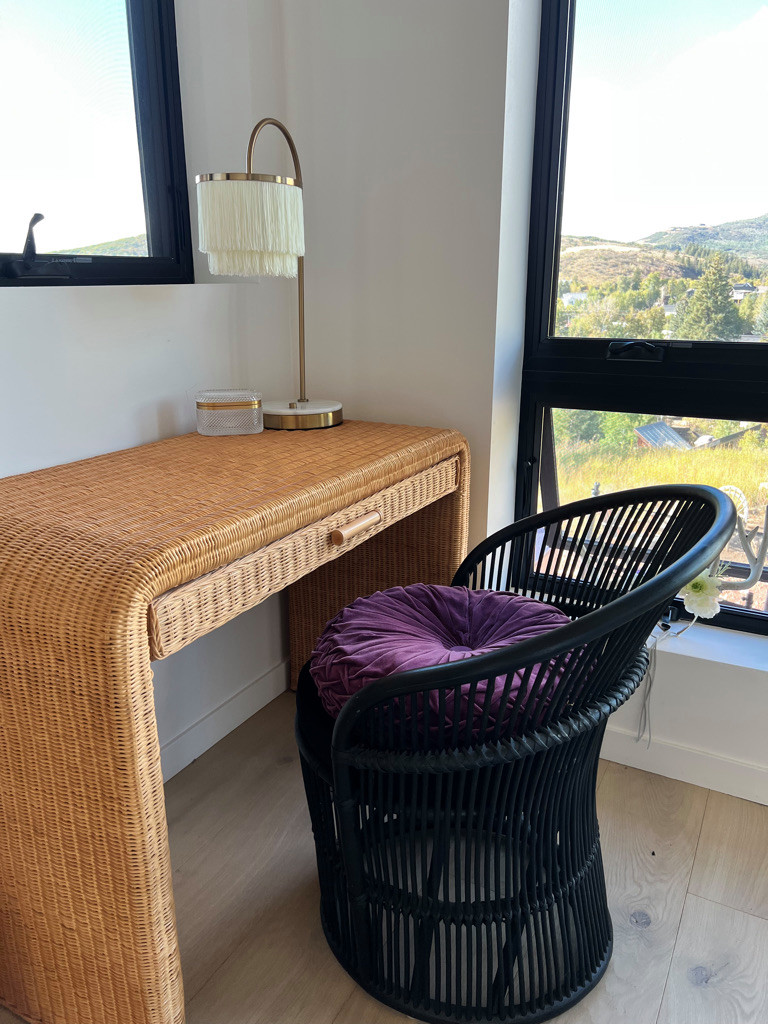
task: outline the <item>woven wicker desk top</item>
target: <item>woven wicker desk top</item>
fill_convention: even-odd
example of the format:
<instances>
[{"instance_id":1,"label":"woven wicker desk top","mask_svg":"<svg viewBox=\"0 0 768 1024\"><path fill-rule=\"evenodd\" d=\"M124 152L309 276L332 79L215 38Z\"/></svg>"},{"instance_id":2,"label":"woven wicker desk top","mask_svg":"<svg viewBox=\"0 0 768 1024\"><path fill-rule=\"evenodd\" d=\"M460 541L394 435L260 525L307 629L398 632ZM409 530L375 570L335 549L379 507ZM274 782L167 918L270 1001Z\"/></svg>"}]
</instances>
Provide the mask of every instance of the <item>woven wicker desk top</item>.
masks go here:
<instances>
[{"instance_id":1,"label":"woven wicker desk top","mask_svg":"<svg viewBox=\"0 0 768 1024\"><path fill-rule=\"evenodd\" d=\"M338 427L320 431L266 431L260 435L214 438L191 434L62 466L0 480L0 568L15 573L22 557L24 578L15 580L13 585L37 585L28 572L29 558L41 559L37 567L56 585L84 584L102 601L105 587L113 589L120 581L86 577L98 567L124 571L128 589L149 588L152 596L220 566L466 448L466 441L455 431L351 421ZM56 607L66 596L57 591L53 602Z\"/></svg>"},{"instance_id":2,"label":"woven wicker desk top","mask_svg":"<svg viewBox=\"0 0 768 1024\"><path fill-rule=\"evenodd\" d=\"M348 421L336 428L309 432L271 432L246 437L208 438L194 434L0 481L0 1002L27 1019L52 1024L181 1024L184 1009L147 630L147 611L151 600L452 456L467 457L466 441L455 431ZM466 525L463 511L457 518L457 537Z\"/></svg>"}]
</instances>

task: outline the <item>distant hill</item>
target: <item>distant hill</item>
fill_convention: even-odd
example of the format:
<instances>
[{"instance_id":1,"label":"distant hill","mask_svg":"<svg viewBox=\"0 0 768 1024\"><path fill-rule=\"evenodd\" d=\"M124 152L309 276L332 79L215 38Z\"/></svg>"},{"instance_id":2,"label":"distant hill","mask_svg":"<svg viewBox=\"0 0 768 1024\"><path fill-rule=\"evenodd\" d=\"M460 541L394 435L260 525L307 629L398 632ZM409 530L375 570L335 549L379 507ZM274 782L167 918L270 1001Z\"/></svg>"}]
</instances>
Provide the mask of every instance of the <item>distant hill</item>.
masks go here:
<instances>
[{"instance_id":1,"label":"distant hill","mask_svg":"<svg viewBox=\"0 0 768 1024\"><path fill-rule=\"evenodd\" d=\"M598 286L603 283L624 276L631 276L638 268L643 278L656 271L662 278L692 278L698 276L697 259L675 252L669 252L647 245L622 243L591 237L562 236L559 276L561 280L571 280L587 287Z\"/></svg>"},{"instance_id":2,"label":"distant hill","mask_svg":"<svg viewBox=\"0 0 768 1024\"><path fill-rule=\"evenodd\" d=\"M768 214L755 218L730 222L712 226L704 225L671 228L667 231L659 231L642 240L643 242L668 249L682 248L690 244L702 245L708 248L730 253L756 261L768 262Z\"/></svg>"},{"instance_id":3,"label":"distant hill","mask_svg":"<svg viewBox=\"0 0 768 1024\"><path fill-rule=\"evenodd\" d=\"M562 235L561 240L560 280L575 282L584 287L596 287L622 277L630 277L639 271L643 279L655 271L662 278L698 278L703 270L708 256L714 250L721 251L729 262L731 273L755 279L763 276L768 265L768 214L761 217L714 226L678 227L658 232L638 241L625 242L592 236Z\"/></svg>"},{"instance_id":4,"label":"distant hill","mask_svg":"<svg viewBox=\"0 0 768 1024\"><path fill-rule=\"evenodd\" d=\"M597 236L587 236L561 235L561 245L563 249L570 248L586 247L591 248L598 247L605 248L613 246L624 247L635 245L638 243L622 241L615 239L607 239Z\"/></svg>"},{"instance_id":5,"label":"distant hill","mask_svg":"<svg viewBox=\"0 0 768 1024\"><path fill-rule=\"evenodd\" d=\"M144 256L148 256L146 233L139 235L77 248L69 248L57 251L62 254L83 255Z\"/></svg>"}]
</instances>

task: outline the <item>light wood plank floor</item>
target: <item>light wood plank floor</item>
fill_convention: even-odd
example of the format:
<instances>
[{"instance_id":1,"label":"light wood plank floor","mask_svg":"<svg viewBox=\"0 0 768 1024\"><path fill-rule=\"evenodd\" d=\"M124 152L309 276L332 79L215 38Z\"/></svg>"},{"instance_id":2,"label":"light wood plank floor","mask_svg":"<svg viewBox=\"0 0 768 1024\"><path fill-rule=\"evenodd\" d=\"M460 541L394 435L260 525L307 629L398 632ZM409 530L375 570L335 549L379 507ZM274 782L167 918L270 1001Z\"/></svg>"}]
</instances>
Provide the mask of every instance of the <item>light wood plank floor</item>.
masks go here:
<instances>
[{"instance_id":1,"label":"light wood plank floor","mask_svg":"<svg viewBox=\"0 0 768 1024\"><path fill-rule=\"evenodd\" d=\"M380 1004L361 991L335 962L320 930L313 846L293 734L293 697L285 693L167 784L166 795L187 1006L187 1024L398 1024L410 1019ZM607 883L615 934L614 956L603 980L587 998L557 1020L567 1024L766 1024L768 1017L768 808L604 761L600 764L598 800ZM0 1024L12 1024L17 1019L0 1010Z\"/></svg>"}]
</instances>

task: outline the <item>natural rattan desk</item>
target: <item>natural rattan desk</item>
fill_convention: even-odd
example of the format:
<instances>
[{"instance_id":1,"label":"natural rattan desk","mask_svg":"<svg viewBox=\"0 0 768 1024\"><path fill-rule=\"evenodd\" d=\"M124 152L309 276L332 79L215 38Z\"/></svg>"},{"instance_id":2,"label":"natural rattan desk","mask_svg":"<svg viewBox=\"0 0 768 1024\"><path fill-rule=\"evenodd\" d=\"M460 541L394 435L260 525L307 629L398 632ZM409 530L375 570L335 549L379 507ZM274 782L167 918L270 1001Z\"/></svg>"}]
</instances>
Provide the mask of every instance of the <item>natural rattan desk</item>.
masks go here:
<instances>
[{"instance_id":1,"label":"natural rattan desk","mask_svg":"<svg viewBox=\"0 0 768 1024\"><path fill-rule=\"evenodd\" d=\"M466 550L468 449L459 433L425 428L348 422L329 430L214 439L192 435L0 481L0 1002L27 1019L52 1024L180 1024L184 1009L150 665L290 584L291 648L293 667L301 664L323 622L351 598L390 585L425 580L448 582ZM330 531L374 510L382 520L337 549L330 541Z\"/></svg>"}]
</instances>

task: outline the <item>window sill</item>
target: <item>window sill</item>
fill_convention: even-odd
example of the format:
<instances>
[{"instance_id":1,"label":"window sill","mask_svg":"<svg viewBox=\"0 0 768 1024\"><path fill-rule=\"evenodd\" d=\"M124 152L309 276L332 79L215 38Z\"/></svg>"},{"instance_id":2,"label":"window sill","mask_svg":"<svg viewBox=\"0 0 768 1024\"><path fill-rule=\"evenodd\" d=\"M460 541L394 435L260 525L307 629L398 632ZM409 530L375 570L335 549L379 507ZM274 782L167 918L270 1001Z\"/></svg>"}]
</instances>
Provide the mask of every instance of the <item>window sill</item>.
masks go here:
<instances>
[{"instance_id":1,"label":"window sill","mask_svg":"<svg viewBox=\"0 0 768 1024\"><path fill-rule=\"evenodd\" d=\"M739 668L757 669L765 671L768 666L768 636L759 635L705 625L697 622L680 635L676 637L669 636L660 643L658 649L660 655L675 654ZM679 628L679 623L672 628Z\"/></svg>"}]
</instances>

